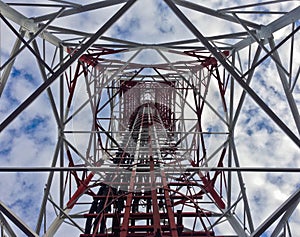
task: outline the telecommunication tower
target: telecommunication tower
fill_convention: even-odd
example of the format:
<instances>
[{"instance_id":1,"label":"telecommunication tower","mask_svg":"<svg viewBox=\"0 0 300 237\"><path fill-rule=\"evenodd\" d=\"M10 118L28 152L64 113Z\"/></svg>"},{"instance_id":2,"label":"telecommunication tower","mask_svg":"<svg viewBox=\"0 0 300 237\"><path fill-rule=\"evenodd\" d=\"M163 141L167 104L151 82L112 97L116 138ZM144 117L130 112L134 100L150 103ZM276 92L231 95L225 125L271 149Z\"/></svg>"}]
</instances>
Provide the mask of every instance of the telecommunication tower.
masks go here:
<instances>
[{"instance_id":1,"label":"telecommunication tower","mask_svg":"<svg viewBox=\"0 0 300 237\"><path fill-rule=\"evenodd\" d=\"M255 107L289 145L299 153L300 142L299 87L299 29L300 7L298 1L249 1L242 5L220 1L205 3L198 1L174 0L149 1L137 0L108 0L77 3L56 0L35 3L0 1L1 43L0 103L6 96L5 91L9 90L19 63L25 60L32 63L31 73L36 69L37 77L41 78L40 84L10 112L6 113L0 125L3 140L10 132L10 127L15 121L21 121L24 111L29 110L32 103L38 104L42 96L46 95L57 133L56 144L49 156L52 160L41 167L39 162L25 166L1 167L1 174L27 172L48 174L44 188L39 195L40 208L37 213L34 227L1 200L0 207L1 236L16 236L20 233L30 236L132 237L141 236L163 237L168 236L215 236L292 236L294 220L292 214L296 212L300 197L300 189L296 189L281 205L272 207L272 212L260 222L261 214L253 208L252 195L247 189L247 184L252 182L257 173L272 174L277 171L286 174L299 172L296 160L293 167L247 165L252 153L244 149L252 145L241 138L238 133L251 135L252 131L246 129L247 122L240 122L247 116L256 116L248 113L251 106ZM170 40L156 14L151 17L145 13L136 27L135 22L143 8L142 4L155 6L157 14L167 14L184 33L176 35L174 29L169 29ZM156 32L163 38L142 39L133 33L141 29ZM285 108L279 108L271 98L280 94ZM160 22L156 25L159 30L148 29L143 20ZM14 47L7 38L14 38ZM290 154L283 154L281 160L285 159ZM270 90L259 90L260 85ZM270 159L270 153L261 159ZM272 141L271 137L260 138Z\"/></svg>"}]
</instances>

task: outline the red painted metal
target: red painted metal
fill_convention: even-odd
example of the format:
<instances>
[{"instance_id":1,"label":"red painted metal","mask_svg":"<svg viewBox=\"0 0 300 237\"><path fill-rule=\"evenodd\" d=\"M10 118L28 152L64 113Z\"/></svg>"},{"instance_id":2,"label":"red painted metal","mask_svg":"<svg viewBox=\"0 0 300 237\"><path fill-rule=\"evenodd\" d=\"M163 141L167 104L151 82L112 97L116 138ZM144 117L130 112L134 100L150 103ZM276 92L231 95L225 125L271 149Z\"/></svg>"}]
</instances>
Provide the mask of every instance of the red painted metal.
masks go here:
<instances>
[{"instance_id":1,"label":"red painted metal","mask_svg":"<svg viewBox=\"0 0 300 237\"><path fill-rule=\"evenodd\" d=\"M89 51L85 54L82 55L79 59L80 62L83 62L90 66L94 67L98 64L101 59L100 57L106 55L112 54L116 54L124 51L124 49L120 50L116 50L105 48L95 48L93 49L89 49ZM68 48L67 51L70 55L71 57L75 52L76 54L77 50L72 48Z\"/></svg>"},{"instance_id":2,"label":"red painted metal","mask_svg":"<svg viewBox=\"0 0 300 237\"><path fill-rule=\"evenodd\" d=\"M213 67L217 66L217 62L216 58L215 58L211 56L207 56L203 55L203 52L199 52L194 50L192 51L185 51L184 53L190 56L195 57L198 59L201 64L202 67L215 66ZM224 57L228 57L230 55L230 51L226 50L227 51L223 51L222 54Z\"/></svg>"},{"instance_id":3,"label":"red painted metal","mask_svg":"<svg viewBox=\"0 0 300 237\"><path fill-rule=\"evenodd\" d=\"M87 189L88 191L88 185L93 177L94 175L95 174L91 172L88 176L80 185L74 194L68 202L67 204L67 208L69 209L73 208L73 207L78 199L79 199L81 195L83 195L86 191Z\"/></svg>"},{"instance_id":4,"label":"red painted metal","mask_svg":"<svg viewBox=\"0 0 300 237\"><path fill-rule=\"evenodd\" d=\"M112 175L107 177L105 183L95 183L91 179L95 176L92 172L80 179L78 174L74 171L72 174L77 184L77 188L67 204L67 208L73 208L83 194L88 194L92 199L90 212L83 215L86 220L85 233L79 236L83 237L110 236L117 237L154 236L152 237L176 236L215 236L213 230L208 228L207 224L210 218L218 217L215 211L208 208L213 204L220 209L225 209L226 205L222 197L222 193L217 191L216 186L217 181L221 182L222 172L216 172L212 175L197 172L198 180L189 179L189 174L183 174L179 177L170 181L163 169L157 169L161 161L156 158L157 152L151 142L157 139L152 137L151 132L156 125L160 128L164 128L171 138L176 133L175 96L175 90L191 90L190 85L182 84L177 84L173 81L168 81L158 68L153 68L162 80L145 83L136 78L144 68L137 68L130 77L126 75L127 79L120 79L113 87L116 93L101 107L99 101L96 112L95 125L97 130L103 132L116 148L107 151L100 136L98 141L99 151L105 151L117 167L127 164L127 171L131 171L130 179L126 181L121 178L117 179ZM114 98L118 98L120 105L120 130L127 126L135 141L140 140L138 131L143 131L144 138L140 142L144 144L150 144L148 148L148 160L141 161L140 165L150 170L144 176L142 181L136 170L131 168L136 165L133 157L130 153L128 145L123 146L107 131L103 127L97 116ZM79 75L88 73L87 67L97 68L101 64L101 56L122 52L122 50L96 49L80 57L74 76L70 75L68 81L70 93L67 104L71 104ZM218 62L214 57L201 55L195 51L183 52L198 59L200 66L206 70L217 80L221 99L226 110L225 97L226 85L221 79L218 69ZM197 94L194 94L198 124L197 128L200 133L200 141L194 151L194 157L189 160L192 167L201 167L202 158L199 154L201 149L204 157L206 149L202 132L201 121L204 103ZM161 148L160 152L164 154L163 159L169 156L176 157L177 147L183 141L179 140L168 148ZM143 99L147 90L151 91L153 100L149 101ZM222 167L226 149L224 149L219 159L218 166ZM119 190L115 187L126 184L128 181L128 191ZM70 166L75 166L70 152L67 152ZM135 186L143 185L149 189L136 191ZM190 229L186 228L188 222L198 223L197 229L195 224ZM90 189L96 187L100 188L97 194ZM206 206L208 201L204 198L209 195L212 201ZM229 52L224 50L223 56L228 58ZM197 139L194 135L192 144L197 144ZM107 229L108 222L111 228Z\"/></svg>"}]
</instances>

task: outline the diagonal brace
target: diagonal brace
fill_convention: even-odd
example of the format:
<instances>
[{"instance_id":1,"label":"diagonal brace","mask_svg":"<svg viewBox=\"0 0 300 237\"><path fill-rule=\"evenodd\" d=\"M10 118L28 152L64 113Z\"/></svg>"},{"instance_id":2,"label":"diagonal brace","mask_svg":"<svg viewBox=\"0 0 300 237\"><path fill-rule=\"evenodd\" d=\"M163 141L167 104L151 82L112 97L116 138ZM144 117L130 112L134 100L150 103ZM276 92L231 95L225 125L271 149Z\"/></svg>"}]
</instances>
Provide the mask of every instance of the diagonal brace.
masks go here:
<instances>
[{"instance_id":1,"label":"diagonal brace","mask_svg":"<svg viewBox=\"0 0 300 237\"><path fill-rule=\"evenodd\" d=\"M179 9L174 3L173 1L169 0L164 0L166 3L173 11L177 16L186 26L212 54L219 62L232 76L240 85L265 112L269 116L285 133L299 148L300 146L300 140L278 116L271 110L268 106L257 94L244 80L229 64L224 57L207 39L190 21Z\"/></svg>"},{"instance_id":2,"label":"diagonal brace","mask_svg":"<svg viewBox=\"0 0 300 237\"><path fill-rule=\"evenodd\" d=\"M136 0L129 0L126 4L107 21L90 39L88 39L86 43L82 45L82 47L71 56L66 62L62 64L60 68L56 71L42 84L22 103L0 124L0 132L4 130L19 114L23 111L42 93L73 63L91 46L93 45L96 40L98 40L101 35L105 32L136 2Z\"/></svg>"}]
</instances>

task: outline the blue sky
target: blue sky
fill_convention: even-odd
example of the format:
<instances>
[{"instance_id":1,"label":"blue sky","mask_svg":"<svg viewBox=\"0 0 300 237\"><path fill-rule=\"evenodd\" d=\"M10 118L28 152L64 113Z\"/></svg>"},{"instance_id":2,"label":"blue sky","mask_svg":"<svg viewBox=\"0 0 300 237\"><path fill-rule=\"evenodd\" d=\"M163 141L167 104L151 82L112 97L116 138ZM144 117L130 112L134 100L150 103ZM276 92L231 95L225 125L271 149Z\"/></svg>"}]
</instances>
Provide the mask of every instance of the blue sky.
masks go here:
<instances>
[{"instance_id":1,"label":"blue sky","mask_svg":"<svg viewBox=\"0 0 300 237\"><path fill-rule=\"evenodd\" d=\"M55 125L47 96L43 95L34 103L4 131L0 134L0 157L2 166L8 166L23 167L35 165L36 166L49 166L51 161L51 155L55 142L56 136L56 132L53 128ZM46 173L14 173L16 174L9 173L3 174L2 172L0 185L2 190L5 188L6 192L2 192L1 200L10 208L16 212L23 219L28 219L27 224L32 228L34 228L38 212L40 205L40 197L36 193L42 194L47 177ZM11 111L39 85L40 81L37 79L39 75L32 75L30 71L20 70L14 67L3 94L0 104L0 117L2 119ZM10 186L6 184L15 184Z\"/></svg>"},{"instance_id":2,"label":"blue sky","mask_svg":"<svg viewBox=\"0 0 300 237\"><path fill-rule=\"evenodd\" d=\"M49 165L51 161L57 136L57 129L47 96L44 94L34 103L0 135L0 158L5 166ZM251 99L247 97L245 106L238 122L236 133L236 141L242 165L251 166L299 167L300 163L298 159L299 151L295 145L287 139L279 129ZM164 42L170 40L179 40L193 37L191 33L187 30L183 26L163 2L158 1L145 1L146 4L137 3L132 10L119 21L114 26L109 32L112 36L144 43L155 42ZM288 196L299 184L297 175L293 174L286 175L280 174L265 175L247 173L245 177L246 186L249 193L249 199L254 213L262 213L254 220L256 225L260 223L281 203L285 200ZM0 194L0 198L22 217L27 220L29 225L34 228L38 208L41 200L35 200L31 193L42 193L46 179L46 175L36 174L22 174L1 174L0 189L6 188L8 182L14 183L16 187L7 187L7 193ZM24 52L17 61L3 95L0 99L0 118L3 119L42 82L36 65L30 53ZM295 131L295 126L287 109L287 105L280 81L275 77L275 65L267 61L260 67L251 84L256 91L279 116ZM212 26L213 22L208 19L191 14L191 19L199 28L208 34L216 34L220 31L229 27L220 24L202 29L204 21L208 20L208 25ZM157 53L149 53L145 51L138 56L136 60L146 59L150 62L164 61ZM96 19L92 17L93 25L83 19L79 19L82 25L92 32L99 22L109 15L107 11L102 18ZM2 54L8 55L10 48L6 47L8 40L1 38L1 44ZM83 112L74 121L73 126L77 121L80 129L88 125L79 123L86 116ZM67 28L78 27L71 17L65 23ZM209 6L217 4L225 6L228 2L209 1L205 3ZM207 123L207 130L214 129L220 131L225 128L213 127L212 123ZM296 99L300 101L299 93L300 89L299 82L295 89ZM299 60L295 58L294 72L299 66ZM74 138L76 144L80 147L81 138ZM55 95L57 95L57 83L52 86ZM218 141L210 140L212 149ZM288 59L288 55L282 53L284 61ZM238 98L242 90L238 88L236 93ZM81 98L79 98L76 106L80 106ZM23 8L24 14L31 11ZM213 96L208 99L213 102ZM81 148L86 148L84 143ZM190 11L184 10L190 15ZM147 12L142 10L148 8ZM217 118L211 114L213 119ZM20 197L15 196L21 193ZM266 17L266 22L270 18ZM233 30L236 26L231 26ZM124 58L129 58L125 54ZM76 92L78 97L80 92Z\"/></svg>"}]
</instances>

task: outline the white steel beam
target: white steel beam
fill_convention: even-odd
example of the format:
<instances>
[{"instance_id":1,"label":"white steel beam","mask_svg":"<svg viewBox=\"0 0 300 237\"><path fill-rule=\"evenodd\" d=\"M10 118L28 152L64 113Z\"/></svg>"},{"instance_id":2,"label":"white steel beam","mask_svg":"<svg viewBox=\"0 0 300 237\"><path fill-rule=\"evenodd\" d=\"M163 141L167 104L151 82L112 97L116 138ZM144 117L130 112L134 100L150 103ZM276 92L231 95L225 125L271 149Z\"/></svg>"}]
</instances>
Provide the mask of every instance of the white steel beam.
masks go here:
<instances>
[{"instance_id":1,"label":"white steel beam","mask_svg":"<svg viewBox=\"0 0 300 237\"><path fill-rule=\"evenodd\" d=\"M183 0L173 0L176 4L194 10L213 16L217 18L223 19L229 21L229 22L238 23L236 19L230 15L226 14L223 13L216 10L205 7L200 5ZM260 28L260 25L256 24L256 23L244 20L242 20L247 26L258 29Z\"/></svg>"},{"instance_id":2,"label":"white steel beam","mask_svg":"<svg viewBox=\"0 0 300 237\"><path fill-rule=\"evenodd\" d=\"M293 203L285 213L282 217L281 219L274 230L271 236L271 237L275 237L279 236L280 233L284 227L287 223L291 215L292 215L299 203L300 199L299 200Z\"/></svg>"},{"instance_id":3,"label":"white steel beam","mask_svg":"<svg viewBox=\"0 0 300 237\"><path fill-rule=\"evenodd\" d=\"M25 109L43 92L69 67L90 47L92 46L94 42L98 40L101 35L108 30L110 26L114 24L137 0L129 0L126 4L109 19L94 35L83 44L81 48L77 51L64 63L40 86L15 110L0 124L0 132L8 125Z\"/></svg>"},{"instance_id":4,"label":"white steel beam","mask_svg":"<svg viewBox=\"0 0 300 237\"><path fill-rule=\"evenodd\" d=\"M65 10L61 17L68 16L84 12L102 8L107 7L113 6L119 4L128 2L128 0L107 0L105 1L97 1L97 2L85 5L80 5L76 7L69 9ZM51 13L46 15L34 18L34 22L38 22L45 21L52 18L54 14L55 13Z\"/></svg>"},{"instance_id":5,"label":"white steel beam","mask_svg":"<svg viewBox=\"0 0 300 237\"><path fill-rule=\"evenodd\" d=\"M294 209L298 206L293 204L297 203L298 205L300 198L300 189L299 189L291 196L276 210L251 234L251 237L258 237L262 235L280 216L291 209L292 206Z\"/></svg>"},{"instance_id":6,"label":"white steel beam","mask_svg":"<svg viewBox=\"0 0 300 237\"><path fill-rule=\"evenodd\" d=\"M282 28L300 19L300 6L293 10L274 21L269 24L265 26L261 26L261 28L256 32L256 36L260 39L266 39L272 37L272 34ZM242 40L234 45L233 46L236 50L240 50L246 47L255 42L255 38L254 40L252 36L247 37L247 38ZM265 44L268 41L264 41Z\"/></svg>"},{"instance_id":7,"label":"white steel beam","mask_svg":"<svg viewBox=\"0 0 300 237\"><path fill-rule=\"evenodd\" d=\"M25 223L11 210L2 202L0 200L0 211L12 221L22 232L26 234L26 236L33 237L38 237L38 236L34 231L30 229L30 227L25 224L27 223Z\"/></svg>"},{"instance_id":8,"label":"white steel beam","mask_svg":"<svg viewBox=\"0 0 300 237\"><path fill-rule=\"evenodd\" d=\"M17 235L16 235L11 227L7 221L2 213L0 211L0 225L3 229L4 227L5 232L7 233L9 237L17 237ZM2 237L2 235L0 236Z\"/></svg>"},{"instance_id":9,"label":"white steel beam","mask_svg":"<svg viewBox=\"0 0 300 237\"><path fill-rule=\"evenodd\" d=\"M277 70L283 87L290 109L294 118L295 124L298 130L299 136L300 134L300 116L298 108L292 93L290 90L289 83L287 78L281 67L276 63ZM282 66L281 60L279 54L277 50L275 50L273 54L273 55L278 63L279 62ZM273 39L269 39L269 43L272 50L275 48L275 43Z\"/></svg>"},{"instance_id":10,"label":"white steel beam","mask_svg":"<svg viewBox=\"0 0 300 237\"><path fill-rule=\"evenodd\" d=\"M300 139L294 133L268 106L256 93L241 77L236 71L235 69L231 67L224 57L202 34L190 21L178 8L173 1L169 0L165 0L165 1L177 16L187 27L203 44L212 54L223 66L232 76L240 85L252 98L260 107L285 133L299 148L300 146ZM299 9L300 11L300 6Z\"/></svg>"},{"instance_id":11,"label":"white steel beam","mask_svg":"<svg viewBox=\"0 0 300 237\"><path fill-rule=\"evenodd\" d=\"M2 1L0 0L0 11L3 16L19 25L19 26L23 28L21 29L29 33L34 33L38 32L40 28L38 24L33 22L33 20L28 18L8 5ZM45 30L39 35L39 36L57 47L59 47L61 43L61 40L55 36Z\"/></svg>"},{"instance_id":12,"label":"white steel beam","mask_svg":"<svg viewBox=\"0 0 300 237\"><path fill-rule=\"evenodd\" d=\"M13 66L15 61L15 58L5 67L4 72L1 76L0 81L0 98L2 94L5 86L7 82L8 78L9 77ZM15 43L11 52L10 56L12 56L19 50L21 45L21 41L20 39L16 39ZM20 33L21 37L24 37L25 33L26 32L22 31ZM1 68L1 64L0 66Z\"/></svg>"},{"instance_id":13,"label":"white steel beam","mask_svg":"<svg viewBox=\"0 0 300 237\"><path fill-rule=\"evenodd\" d=\"M58 216L57 215L56 219L55 219L47 230L45 234L44 233L43 237L51 237L55 235L55 234L58 230L62 223L64 222L65 218L66 217ZM64 213L62 214L67 216L71 210L72 209L67 209L63 212Z\"/></svg>"}]
</instances>

